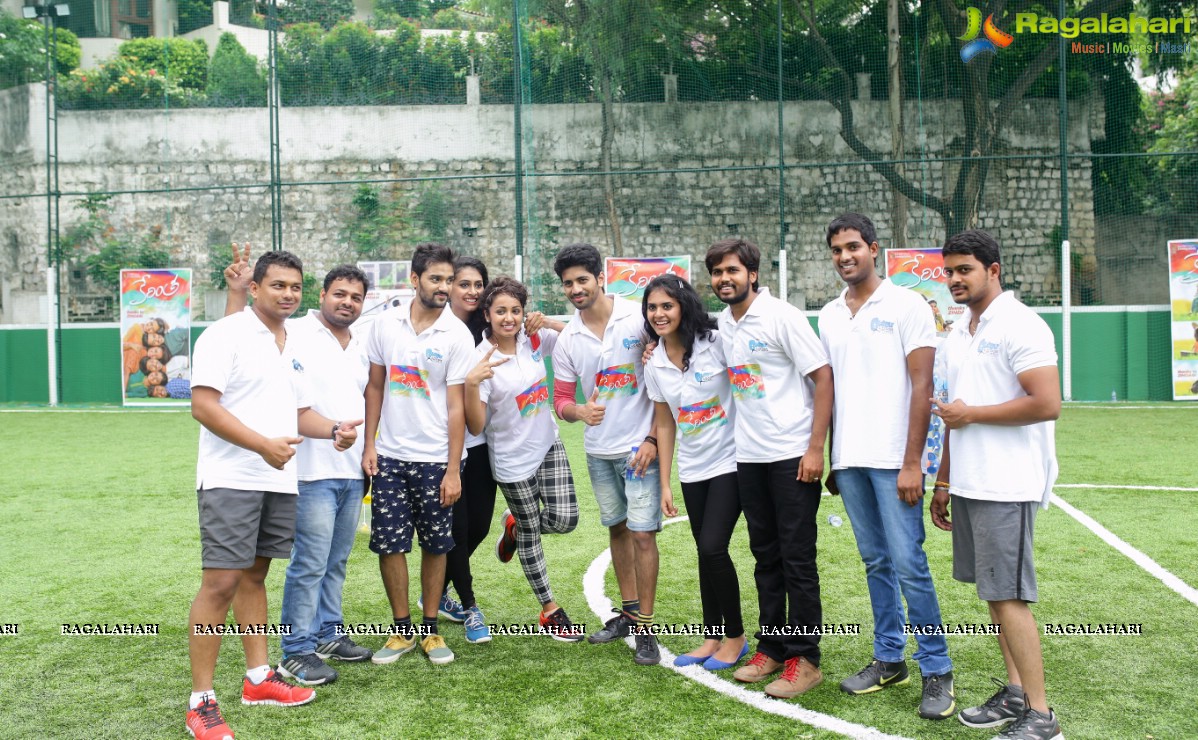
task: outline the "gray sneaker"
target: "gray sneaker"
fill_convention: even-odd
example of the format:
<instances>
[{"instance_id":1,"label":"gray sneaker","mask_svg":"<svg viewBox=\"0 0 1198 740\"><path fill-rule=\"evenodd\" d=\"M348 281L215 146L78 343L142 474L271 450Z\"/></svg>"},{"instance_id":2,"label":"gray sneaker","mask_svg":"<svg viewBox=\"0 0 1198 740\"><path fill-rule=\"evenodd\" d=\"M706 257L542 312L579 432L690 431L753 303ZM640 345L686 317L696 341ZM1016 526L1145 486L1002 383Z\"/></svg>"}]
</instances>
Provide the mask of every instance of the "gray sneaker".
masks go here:
<instances>
[{"instance_id":1,"label":"gray sneaker","mask_svg":"<svg viewBox=\"0 0 1198 740\"><path fill-rule=\"evenodd\" d=\"M1065 740L1054 712L1050 709L1048 714L1044 714L1028 707L1022 716L993 740Z\"/></svg>"},{"instance_id":2,"label":"gray sneaker","mask_svg":"<svg viewBox=\"0 0 1198 740\"><path fill-rule=\"evenodd\" d=\"M957 709L953 684L953 675L950 671L944 674L931 676L923 676L922 700L919 709L919 714L922 718L934 720L946 719L954 714Z\"/></svg>"},{"instance_id":3,"label":"gray sneaker","mask_svg":"<svg viewBox=\"0 0 1198 740\"><path fill-rule=\"evenodd\" d=\"M277 672L283 676L291 679L304 686L316 686L331 683L337 679L338 675L337 671L329 667L318 657L312 653L284 656L277 668Z\"/></svg>"},{"instance_id":4,"label":"gray sneaker","mask_svg":"<svg viewBox=\"0 0 1198 740\"><path fill-rule=\"evenodd\" d=\"M965 709L958 714L958 718L961 723L972 728L987 728L1000 727L1018 719L1024 714L1026 706L1023 693L1012 690L1010 686L996 678L991 678L992 683L998 686L999 690L981 705Z\"/></svg>"},{"instance_id":5,"label":"gray sneaker","mask_svg":"<svg viewBox=\"0 0 1198 740\"><path fill-rule=\"evenodd\" d=\"M318 657L324 660L334 659L346 662L358 662L370 660L374 653L369 649L358 645L347 635L343 635L333 640L317 645L315 653Z\"/></svg>"},{"instance_id":6,"label":"gray sneaker","mask_svg":"<svg viewBox=\"0 0 1198 740\"><path fill-rule=\"evenodd\" d=\"M864 668L840 683L841 690L849 694L858 695L869 693L893 686L902 685L909 682L909 674L905 661L893 662L883 662L875 658Z\"/></svg>"},{"instance_id":7,"label":"gray sneaker","mask_svg":"<svg viewBox=\"0 0 1198 740\"><path fill-rule=\"evenodd\" d=\"M595 644L601 644L611 642L628 636L636 624L636 619L630 616L621 610L617 610L617 616L607 621L601 629L587 637L588 642Z\"/></svg>"}]
</instances>

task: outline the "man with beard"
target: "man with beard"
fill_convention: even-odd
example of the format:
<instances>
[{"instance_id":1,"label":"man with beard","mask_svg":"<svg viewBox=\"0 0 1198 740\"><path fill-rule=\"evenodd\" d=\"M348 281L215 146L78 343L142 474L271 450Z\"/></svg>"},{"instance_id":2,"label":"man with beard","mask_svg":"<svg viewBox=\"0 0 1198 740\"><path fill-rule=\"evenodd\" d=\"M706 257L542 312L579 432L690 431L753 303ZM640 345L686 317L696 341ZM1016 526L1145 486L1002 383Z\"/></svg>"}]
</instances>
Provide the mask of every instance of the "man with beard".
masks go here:
<instances>
[{"instance_id":1,"label":"man with beard","mask_svg":"<svg viewBox=\"0 0 1198 740\"><path fill-rule=\"evenodd\" d=\"M473 339L467 327L446 307L454 274L454 255L448 247L433 243L418 244L412 258L412 281L417 295L407 307L376 320L368 347L370 374L365 393L366 415L362 469L373 478L370 549L379 555L380 571L393 614L394 632L372 659L375 664L390 664L415 647L416 637L409 610L409 581L406 555L411 549L413 530L418 533L422 550L421 567L423 610L420 645L433 664L451 663L455 656L437 632L438 609L444 587L446 553L453 548L452 507L461 494L461 472L465 441L464 379L475 363Z\"/></svg>"},{"instance_id":2,"label":"man with beard","mask_svg":"<svg viewBox=\"0 0 1198 740\"><path fill-rule=\"evenodd\" d=\"M822 682L818 631L823 619L816 559L816 526L825 443L832 411L833 380L826 353L802 311L758 288L760 249L748 240L733 238L715 242L704 258L716 296L728 306L718 317L719 332L723 340L733 389L738 486L753 555L760 613L757 652L733 674L736 680L756 684L782 669L782 675L767 686L764 692L778 698L793 698Z\"/></svg>"},{"instance_id":3,"label":"man with beard","mask_svg":"<svg viewBox=\"0 0 1198 740\"><path fill-rule=\"evenodd\" d=\"M307 687L333 682L339 673L324 662L330 658L353 663L368 660L373 652L356 644L343 632L342 595L348 558L354 543L363 495L362 443L360 439L346 455L339 454L328 441L312 441L297 450L299 489L295 537L284 584L281 623L291 625L291 632L280 640L283 653L278 672ZM288 335L312 393L313 409L330 418L363 418L365 409L363 394L369 375L365 333L352 330L369 287L367 276L354 265L340 265L325 275L319 309L287 321ZM227 315L244 308L248 283L248 244L244 254L234 254L235 262L224 270L228 287Z\"/></svg>"}]
</instances>

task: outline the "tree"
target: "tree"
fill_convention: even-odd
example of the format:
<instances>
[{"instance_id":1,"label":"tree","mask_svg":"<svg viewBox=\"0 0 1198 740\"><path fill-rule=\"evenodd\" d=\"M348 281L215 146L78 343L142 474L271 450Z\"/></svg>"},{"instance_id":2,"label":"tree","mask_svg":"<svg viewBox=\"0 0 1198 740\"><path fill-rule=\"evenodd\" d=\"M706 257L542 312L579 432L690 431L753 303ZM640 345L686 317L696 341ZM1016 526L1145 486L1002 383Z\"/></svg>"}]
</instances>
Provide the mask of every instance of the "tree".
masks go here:
<instances>
[{"instance_id":1,"label":"tree","mask_svg":"<svg viewBox=\"0 0 1198 740\"><path fill-rule=\"evenodd\" d=\"M354 12L353 0L292 0L285 5L280 4L279 13L280 19L285 26L298 23L316 23L326 30L332 29L337 24L352 19Z\"/></svg>"},{"instance_id":2,"label":"tree","mask_svg":"<svg viewBox=\"0 0 1198 740\"><path fill-rule=\"evenodd\" d=\"M44 80L46 68L45 47L46 32L41 22L15 17L0 9L0 89ZM81 57L80 45L75 33L58 27L55 31L57 74L67 75L79 65Z\"/></svg>"},{"instance_id":3,"label":"tree","mask_svg":"<svg viewBox=\"0 0 1198 740\"><path fill-rule=\"evenodd\" d=\"M1198 213L1198 51L1191 50L1177 65L1180 81L1176 89L1170 93L1159 93L1151 97L1147 103L1147 118L1154 138L1148 151L1161 156L1155 163L1156 180L1149 204L1150 210L1159 213Z\"/></svg>"}]
</instances>

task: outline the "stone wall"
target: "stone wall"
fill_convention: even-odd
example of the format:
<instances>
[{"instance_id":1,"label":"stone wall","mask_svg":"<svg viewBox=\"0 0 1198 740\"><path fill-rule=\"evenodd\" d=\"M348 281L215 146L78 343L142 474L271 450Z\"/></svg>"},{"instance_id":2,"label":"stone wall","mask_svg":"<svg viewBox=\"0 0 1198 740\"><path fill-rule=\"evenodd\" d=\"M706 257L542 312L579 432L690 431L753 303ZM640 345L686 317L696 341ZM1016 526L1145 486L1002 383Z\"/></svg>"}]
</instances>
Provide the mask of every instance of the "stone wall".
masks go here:
<instances>
[{"instance_id":1,"label":"stone wall","mask_svg":"<svg viewBox=\"0 0 1198 740\"><path fill-rule=\"evenodd\" d=\"M891 241L891 186L854 156L839 136L839 116L829 105L811 101L784 105L785 173L780 200L776 103L718 103L628 104L618 106L613 171L636 171L612 176L626 255L692 254L702 279L701 256L710 242L736 232L761 244L771 263L763 265L762 283L777 286L776 260L780 238L787 247L789 298L798 305L819 306L841 288L826 261L823 226L841 211L860 210L874 217L884 248ZM384 200L403 199L414 205L432 176L447 205L448 229L440 238L456 250L481 256L497 274L512 272L516 237L513 114L511 106L464 106L293 108L280 111L284 247L297 253L318 272L351 257L344 235L354 216L351 201L360 180L376 180ZM180 264L207 273L209 246L235 240L270 247L269 140L266 109L61 112L60 179L64 228L79 220L81 193L113 192L114 226L130 234L161 226ZM600 111L598 105L555 105L524 108L526 279L546 271L558 245L587 240L609 253L612 237L599 169ZM1060 220L1056 106L1033 101L1013 116L999 152L1012 158L992 163L979 225L994 231L1006 251L1008 284L1041 301L1059 300L1058 253L1047 237ZM30 194L28 198L0 199L0 273L5 321L29 320L12 315L13 294L42 290L46 260L44 103L42 87L0 91L1 195ZM910 123L906 157L959 157L959 109L950 104L924 102L921 131ZM1089 159L1077 158L1069 166L1071 235L1075 249L1093 253L1094 226ZM854 103L860 136L878 150L889 150L885 101ZM909 246L937 246L945 234L939 215L911 204L907 227ZM942 196L954 181L957 166L949 161L907 165L909 176L930 193ZM1080 105L1071 111L1068 139L1072 153L1088 153L1093 117ZM71 289L87 290L77 279Z\"/></svg>"}]
</instances>

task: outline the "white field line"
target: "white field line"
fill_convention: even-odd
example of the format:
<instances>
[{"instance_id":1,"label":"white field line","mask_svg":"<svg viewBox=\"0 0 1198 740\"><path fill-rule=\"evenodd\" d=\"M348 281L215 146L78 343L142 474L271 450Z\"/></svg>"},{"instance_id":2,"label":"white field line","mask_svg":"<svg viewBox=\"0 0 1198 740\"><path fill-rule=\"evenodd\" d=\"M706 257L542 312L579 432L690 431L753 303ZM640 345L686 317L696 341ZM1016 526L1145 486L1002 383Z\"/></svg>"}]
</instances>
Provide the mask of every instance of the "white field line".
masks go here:
<instances>
[{"instance_id":1,"label":"white field line","mask_svg":"<svg viewBox=\"0 0 1198 740\"><path fill-rule=\"evenodd\" d=\"M889 735L874 728L854 723L826 714L803 708L797 704L772 698L760 692L751 691L721 678L699 665L680 667L673 665L674 654L661 646L662 666L719 693L764 712L795 720L817 728L839 733L847 737L862 740L909 740L901 736ZM605 594L604 577L610 561L610 549L605 549L592 562L584 575L583 586L589 608L602 621L608 619L612 613L612 602ZM683 516L665 520L665 525L688 521L688 517ZM631 647L632 637L625 639Z\"/></svg>"},{"instance_id":2,"label":"white field line","mask_svg":"<svg viewBox=\"0 0 1198 740\"><path fill-rule=\"evenodd\" d=\"M1198 606L1198 591L1167 570L1141 551L1133 547L1100 524L1088 515L1074 507L1054 493L1051 498L1052 502L1080 523L1143 569L1194 605Z\"/></svg>"},{"instance_id":3,"label":"white field line","mask_svg":"<svg viewBox=\"0 0 1198 740\"><path fill-rule=\"evenodd\" d=\"M1175 410L1194 411L1198 409L1198 405L1187 405L1183 402L1179 402L1174 405L1128 405L1121 402L1113 402L1099 401L1097 402L1065 402L1064 408L1072 410L1076 409L1083 410L1107 410L1111 411L1148 409L1159 410Z\"/></svg>"},{"instance_id":4,"label":"white field line","mask_svg":"<svg viewBox=\"0 0 1198 740\"><path fill-rule=\"evenodd\" d=\"M102 414L125 413L190 413L190 407L181 407L156 409L152 408L70 408L32 408L0 409L0 414L5 413L85 413Z\"/></svg>"},{"instance_id":5,"label":"white field line","mask_svg":"<svg viewBox=\"0 0 1198 740\"><path fill-rule=\"evenodd\" d=\"M1143 486L1138 485L1077 483L1075 484L1055 484L1054 489L1084 489L1117 490L1160 491L1175 492L1198 492L1198 487Z\"/></svg>"}]
</instances>

